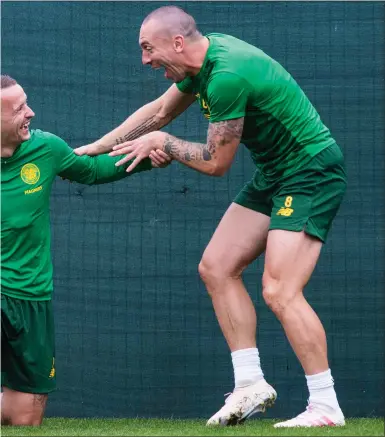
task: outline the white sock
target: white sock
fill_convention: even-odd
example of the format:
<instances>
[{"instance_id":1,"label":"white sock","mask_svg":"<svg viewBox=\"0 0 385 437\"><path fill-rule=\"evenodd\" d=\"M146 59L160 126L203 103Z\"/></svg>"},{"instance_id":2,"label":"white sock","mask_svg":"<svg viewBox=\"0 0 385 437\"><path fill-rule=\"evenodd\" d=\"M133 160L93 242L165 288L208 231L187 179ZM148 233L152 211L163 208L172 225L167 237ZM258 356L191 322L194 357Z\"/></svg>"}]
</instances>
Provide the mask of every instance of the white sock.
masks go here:
<instances>
[{"instance_id":1,"label":"white sock","mask_svg":"<svg viewBox=\"0 0 385 437\"><path fill-rule=\"evenodd\" d=\"M306 375L306 378L310 396L309 397L309 403L314 405L325 406L329 407L333 409L340 409L334 387L334 381L332 377L330 369L325 371L317 374L311 375Z\"/></svg>"},{"instance_id":2,"label":"white sock","mask_svg":"<svg viewBox=\"0 0 385 437\"><path fill-rule=\"evenodd\" d=\"M231 353L234 371L235 384L235 388L240 388L249 385L253 384L259 380L265 378L261 369L260 362L259 353L257 348L248 348L235 351Z\"/></svg>"}]
</instances>

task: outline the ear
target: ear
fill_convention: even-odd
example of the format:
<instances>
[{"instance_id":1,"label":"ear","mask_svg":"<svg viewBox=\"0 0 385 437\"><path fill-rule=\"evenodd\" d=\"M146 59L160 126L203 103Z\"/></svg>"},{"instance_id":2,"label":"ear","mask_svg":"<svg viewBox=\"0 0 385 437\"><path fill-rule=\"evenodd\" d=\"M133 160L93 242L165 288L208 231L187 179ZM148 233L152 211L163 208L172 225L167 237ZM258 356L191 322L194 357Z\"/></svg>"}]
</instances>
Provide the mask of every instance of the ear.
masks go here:
<instances>
[{"instance_id":1,"label":"ear","mask_svg":"<svg viewBox=\"0 0 385 437\"><path fill-rule=\"evenodd\" d=\"M178 35L174 37L173 47L175 51L175 52L180 53L183 51L184 45L184 38L182 35Z\"/></svg>"}]
</instances>

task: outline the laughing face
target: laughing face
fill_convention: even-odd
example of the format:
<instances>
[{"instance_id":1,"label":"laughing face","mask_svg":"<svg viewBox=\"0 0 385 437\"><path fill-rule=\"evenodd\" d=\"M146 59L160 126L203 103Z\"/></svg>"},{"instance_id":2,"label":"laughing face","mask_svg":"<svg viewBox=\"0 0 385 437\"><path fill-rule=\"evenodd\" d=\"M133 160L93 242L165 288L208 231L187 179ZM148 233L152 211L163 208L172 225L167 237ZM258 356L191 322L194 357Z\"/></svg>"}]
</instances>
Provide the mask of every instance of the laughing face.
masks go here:
<instances>
[{"instance_id":1,"label":"laughing face","mask_svg":"<svg viewBox=\"0 0 385 437\"><path fill-rule=\"evenodd\" d=\"M142 50L142 61L144 65L149 65L154 69L164 68L164 77L175 82L181 82L186 76L186 72L182 62L183 56L184 38L179 35L174 37L165 32L160 31L159 28L153 20L151 20L142 25L140 32L139 43Z\"/></svg>"},{"instance_id":2,"label":"laughing face","mask_svg":"<svg viewBox=\"0 0 385 437\"><path fill-rule=\"evenodd\" d=\"M27 103L27 97L23 89L20 85L17 84L1 90L1 140L2 144L12 146L17 146L30 138L29 124L34 116L34 113Z\"/></svg>"}]
</instances>

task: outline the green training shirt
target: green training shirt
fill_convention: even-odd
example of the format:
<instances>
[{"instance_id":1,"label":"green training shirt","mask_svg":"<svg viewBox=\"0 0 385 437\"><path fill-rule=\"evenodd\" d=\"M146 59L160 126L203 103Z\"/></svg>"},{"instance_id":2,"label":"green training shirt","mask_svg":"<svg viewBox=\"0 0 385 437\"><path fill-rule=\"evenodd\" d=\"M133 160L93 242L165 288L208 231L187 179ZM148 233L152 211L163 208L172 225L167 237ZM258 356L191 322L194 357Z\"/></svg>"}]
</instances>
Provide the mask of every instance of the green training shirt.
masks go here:
<instances>
[{"instance_id":1,"label":"green training shirt","mask_svg":"<svg viewBox=\"0 0 385 437\"><path fill-rule=\"evenodd\" d=\"M64 140L50 133L32 129L30 139L19 146L11 158L1 158L1 292L11 297L29 300L50 300L53 287L53 273L50 250L51 237L49 215L49 203L52 184L57 175L67 179L89 185L106 183L119 180L134 173L152 168L150 159L143 160L130 174L125 171L128 165L116 167L115 164L121 157L114 158L104 155L94 157L86 156L77 156Z\"/></svg>"},{"instance_id":2,"label":"green training shirt","mask_svg":"<svg viewBox=\"0 0 385 437\"><path fill-rule=\"evenodd\" d=\"M251 152L252 159L267 180L275 180L294 171L307 162L316 154L335 142L328 129L322 122L319 115L302 90L289 73L277 62L256 47L229 35L214 33L208 35L209 47L202 66L198 75L188 77L176 84L180 91L195 94L206 117L211 123L244 117L244 126L241 141Z\"/></svg>"}]
</instances>

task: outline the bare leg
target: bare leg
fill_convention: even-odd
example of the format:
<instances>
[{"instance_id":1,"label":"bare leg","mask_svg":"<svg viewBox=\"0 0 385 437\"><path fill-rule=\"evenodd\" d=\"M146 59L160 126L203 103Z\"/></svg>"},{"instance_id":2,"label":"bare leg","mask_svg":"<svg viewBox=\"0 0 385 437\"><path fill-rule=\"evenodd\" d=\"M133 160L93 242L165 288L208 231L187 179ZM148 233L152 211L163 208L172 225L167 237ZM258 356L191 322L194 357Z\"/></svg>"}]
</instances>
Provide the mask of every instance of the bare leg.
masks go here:
<instances>
[{"instance_id":1,"label":"bare leg","mask_svg":"<svg viewBox=\"0 0 385 437\"><path fill-rule=\"evenodd\" d=\"M339 406L334 388L334 382L328 365L326 336L321 321L304 297L303 291L313 271L319 256L322 244L319 240L310 236L303 232L295 232L280 230L271 230L268 235L263 282L263 295L266 302L280 321L284 329L288 339L300 362L305 372L309 391L309 406L306 411L293 419L274 425L278 427L345 425L344 416Z\"/></svg>"},{"instance_id":2,"label":"bare leg","mask_svg":"<svg viewBox=\"0 0 385 437\"><path fill-rule=\"evenodd\" d=\"M41 425L44 415L48 394L36 394L19 392L3 386L3 394L1 402L1 421L2 425L27 426L37 426Z\"/></svg>"},{"instance_id":3,"label":"bare leg","mask_svg":"<svg viewBox=\"0 0 385 437\"><path fill-rule=\"evenodd\" d=\"M267 216L244 207L233 203L224 215L203 255L199 268L200 274L212 299L215 312L222 331L232 352L241 349L252 348L256 346L256 315L254 306L244 286L241 275L244 269L265 250L270 218Z\"/></svg>"},{"instance_id":4,"label":"bare leg","mask_svg":"<svg viewBox=\"0 0 385 437\"><path fill-rule=\"evenodd\" d=\"M318 259L322 245L321 241L302 232L293 232L281 230L271 230L269 234L267 245L265 263L265 269L263 277L263 295L266 302L280 321L284 329L288 339L307 375L319 373L328 369L326 335L320 320L303 295L303 289L309 280Z\"/></svg>"},{"instance_id":5,"label":"bare leg","mask_svg":"<svg viewBox=\"0 0 385 437\"><path fill-rule=\"evenodd\" d=\"M222 408L208 420L207 425L211 426L226 425L234 425L242 422L253 414L263 411L268 407L273 405L276 397L276 392L264 379L260 363L259 352L256 346L256 315L253 303L246 290L241 277L243 270L257 257L265 250L270 218L262 214L236 204L232 204L224 215L204 253L199 269L202 278L212 299L213 304L218 321L231 351L235 381L235 389Z\"/></svg>"}]
</instances>

